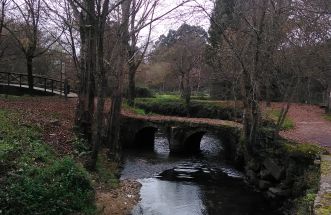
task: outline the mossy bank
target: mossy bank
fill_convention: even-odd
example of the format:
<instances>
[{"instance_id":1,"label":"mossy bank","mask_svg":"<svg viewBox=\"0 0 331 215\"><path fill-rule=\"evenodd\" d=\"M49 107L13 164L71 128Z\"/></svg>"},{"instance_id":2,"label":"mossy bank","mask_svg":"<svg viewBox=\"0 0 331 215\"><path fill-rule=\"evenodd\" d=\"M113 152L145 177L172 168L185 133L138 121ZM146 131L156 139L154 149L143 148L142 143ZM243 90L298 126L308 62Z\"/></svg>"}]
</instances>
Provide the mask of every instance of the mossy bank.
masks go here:
<instances>
[{"instance_id":1,"label":"mossy bank","mask_svg":"<svg viewBox=\"0 0 331 215\"><path fill-rule=\"evenodd\" d=\"M0 110L0 168L1 176L0 185L2 189L0 191L0 202L1 214L69 214L76 213L93 214L96 209L94 202L94 192L89 175L81 165L69 157L60 157L47 145L41 141L41 133L40 128L23 123L21 114L5 110Z\"/></svg>"}]
</instances>

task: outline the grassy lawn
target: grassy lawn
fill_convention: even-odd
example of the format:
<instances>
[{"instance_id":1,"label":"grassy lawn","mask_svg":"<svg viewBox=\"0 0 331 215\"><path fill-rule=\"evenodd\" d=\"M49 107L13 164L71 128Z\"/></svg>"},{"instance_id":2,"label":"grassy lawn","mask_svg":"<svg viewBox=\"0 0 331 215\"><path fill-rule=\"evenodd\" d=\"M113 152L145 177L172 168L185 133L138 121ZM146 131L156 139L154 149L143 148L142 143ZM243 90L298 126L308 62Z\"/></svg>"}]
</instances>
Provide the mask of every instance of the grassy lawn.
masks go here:
<instances>
[{"instance_id":1,"label":"grassy lawn","mask_svg":"<svg viewBox=\"0 0 331 215\"><path fill-rule=\"evenodd\" d=\"M267 118L271 118L269 119L273 120L276 124L281 113L280 110L267 110L266 113ZM294 122L288 117L286 117L284 123L282 127L282 130L289 130L294 128L295 126Z\"/></svg>"},{"instance_id":2,"label":"grassy lawn","mask_svg":"<svg viewBox=\"0 0 331 215\"><path fill-rule=\"evenodd\" d=\"M123 109L138 115L146 115L146 114L145 110L137 107L130 107L125 101L123 104Z\"/></svg>"},{"instance_id":3,"label":"grassy lawn","mask_svg":"<svg viewBox=\"0 0 331 215\"><path fill-rule=\"evenodd\" d=\"M28 125L23 122L23 117L20 113L4 110L0 110L0 200L0 212L4 214L78 214L91 214L95 213L94 197L94 192L89 175L82 166L70 157L60 157L47 145L41 139L41 129L32 125Z\"/></svg>"},{"instance_id":4,"label":"grassy lawn","mask_svg":"<svg viewBox=\"0 0 331 215\"><path fill-rule=\"evenodd\" d=\"M331 114L326 114L324 117L326 120L331 121Z\"/></svg>"}]
</instances>

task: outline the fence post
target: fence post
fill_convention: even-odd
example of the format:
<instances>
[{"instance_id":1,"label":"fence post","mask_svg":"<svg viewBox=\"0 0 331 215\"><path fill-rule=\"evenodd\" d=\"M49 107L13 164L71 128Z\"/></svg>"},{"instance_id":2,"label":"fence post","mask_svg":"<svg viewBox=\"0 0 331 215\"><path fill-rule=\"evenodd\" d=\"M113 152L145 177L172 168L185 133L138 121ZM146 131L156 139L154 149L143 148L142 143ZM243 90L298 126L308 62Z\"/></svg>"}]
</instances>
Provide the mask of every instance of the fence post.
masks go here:
<instances>
[{"instance_id":1,"label":"fence post","mask_svg":"<svg viewBox=\"0 0 331 215\"><path fill-rule=\"evenodd\" d=\"M19 83L21 89L22 86L22 74L19 74Z\"/></svg>"},{"instance_id":2,"label":"fence post","mask_svg":"<svg viewBox=\"0 0 331 215\"><path fill-rule=\"evenodd\" d=\"M52 94L54 91L54 87L53 83L54 85L54 80L52 78L51 83L51 90Z\"/></svg>"},{"instance_id":3,"label":"fence post","mask_svg":"<svg viewBox=\"0 0 331 215\"><path fill-rule=\"evenodd\" d=\"M69 90L68 85L68 81L69 80L65 79L64 84L64 95L66 100L67 100L67 96L69 92L68 93Z\"/></svg>"},{"instance_id":4,"label":"fence post","mask_svg":"<svg viewBox=\"0 0 331 215\"><path fill-rule=\"evenodd\" d=\"M44 78L44 89L46 93L47 85L47 80L48 79Z\"/></svg>"},{"instance_id":5,"label":"fence post","mask_svg":"<svg viewBox=\"0 0 331 215\"><path fill-rule=\"evenodd\" d=\"M10 83L10 73L7 73L7 84L9 87Z\"/></svg>"}]
</instances>

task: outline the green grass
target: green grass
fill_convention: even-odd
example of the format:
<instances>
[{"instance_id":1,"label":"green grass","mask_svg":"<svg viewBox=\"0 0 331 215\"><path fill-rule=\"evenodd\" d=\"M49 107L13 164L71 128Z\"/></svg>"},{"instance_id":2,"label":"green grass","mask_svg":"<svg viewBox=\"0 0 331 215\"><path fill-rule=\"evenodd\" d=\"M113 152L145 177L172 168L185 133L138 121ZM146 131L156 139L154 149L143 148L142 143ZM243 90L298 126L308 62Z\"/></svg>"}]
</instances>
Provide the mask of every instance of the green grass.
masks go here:
<instances>
[{"instance_id":1,"label":"green grass","mask_svg":"<svg viewBox=\"0 0 331 215\"><path fill-rule=\"evenodd\" d=\"M159 95L154 98L140 98L136 99L136 107L139 109L144 110L145 114L152 113L173 116L180 116L184 117L189 116L199 118L207 118L228 120L232 120L236 119L241 118L241 108L233 109L233 105L229 105L229 102L219 102L204 100L191 100L189 110L187 107L185 101L176 95Z\"/></svg>"},{"instance_id":2,"label":"green grass","mask_svg":"<svg viewBox=\"0 0 331 215\"><path fill-rule=\"evenodd\" d=\"M31 95L25 94L21 96L12 95L4 94L0 94L0 99L4 99L16 101L14 100L21 100L22 98L26 98L30 96Z\"/></svg>"},{"instance_id":3,"label":"green grass","mask_svg":"<svg viewBox=\"0 0 331 215\"><path fill-rule=\"evenodd\" d=\"M324 117L326 120L331 121L331 114L326 114Z\"/></svg>"},{"instance_id":4,"label":"green grass","mask_svg":"<svg viewBox=\"0 0 331 215\"><path fill-rule=\"evenodd\" d=\"M283 145L286 153L291 155L293 157L300 157L304 159L302 160L307 160L314 161L318 155L325 154L327 153L326 149L320 146L313 144L306 143L302 144L288 142Z\"/></svg>"},{"instance_id":5,"label":"green grass","mask_svg":"<svg viewBox=\"0 0 331 215\"><path fill-rule=\"evenodd\" d=\"M279 110L270 110L266 112L267 116L267 117L271 119L274 123L277 123L279 117L281 113ZM282 126L282 130L289 130L294 128L295 126L294 122L288 117L286 117L283 125Z\"/></svg>"},{"instance_id":6,"label":"green grass","mask_svg":"<svg viewBox=\"0 0 331 215\"><path fill-rule=\"evenodd\" d=\"M66 157L64 158L58 157L52 149L41 141L41 132L39 128L32 125L27 125L23 122L20 114L4 110L0 110L0 200L0 212L3 214L71 214L76 213L93 214L95 210L94 201L94 193L89 175L82 166L76 163L72 158Z\"/></svg>"},{"instance_id":7,"label":"green grass","mask_svg":"<svg viewBox=\"0 0 331 215\"><path fill-rule=\"evenodd\" d=\"M155 99L159 101L166 100L173 100L177 101L181 99L179 95L165 94L158 94L158 96L157 94L155 98L152 99Z\"/></svg>"},{"instance_id":8,"label":"green grass","mask_svg":"<svg viewBox=\"0 0 331 215\"><path fill-rule=\"evenodd\" d=\"M117 176L118 166L116 163L109 161L108 157L107 159L107 154L105 150L104 150L99 153L99 154L96 166L97 177L96 180L100 183L104 185L108 188L116 188L119 184L119 180Z\"/></svg>"},{"instance_id":9,"label":"green grass","mask_svg":"<svg viewBox=\"0 0 331 215\"><path fill-rule=\"evenodd\" d=\"M146 114L145 110L137 107L133 107L129 106L126 102L124 103L123 104L123 108L134 113L138 115L146 115Z\"/></svg>"}]
</instances>

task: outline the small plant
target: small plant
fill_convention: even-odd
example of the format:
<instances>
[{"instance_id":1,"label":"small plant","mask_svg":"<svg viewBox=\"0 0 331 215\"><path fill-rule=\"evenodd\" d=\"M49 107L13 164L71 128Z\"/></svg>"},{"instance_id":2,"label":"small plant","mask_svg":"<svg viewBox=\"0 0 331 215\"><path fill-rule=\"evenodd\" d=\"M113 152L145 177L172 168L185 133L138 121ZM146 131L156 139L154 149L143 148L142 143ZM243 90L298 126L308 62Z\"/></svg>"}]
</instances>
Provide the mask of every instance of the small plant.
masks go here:
<instances>
[{"instance_id":1,"label":"small plant","mask_svg":"<svg viewBox=\"0 0 331 215\"><path fill-rule=\"evenodd\" d=\"M51 165L44 167L27 166L16 173L6 178L5 182L2 186L0 193L0 199L2 199L0 206L5 214L70 214L77 212L92 213L95 209L93 202L94 195L93 190L86 172L83 168L75 164L73 160L69 158L64 158L66 159L56 161Z\"/></svg>"},{"instance_id":2,"label":"small plant","mask_svg":"<svg viewBox=\"0 0 331 215\"><path fill-rule=\"evenodd\" d=\"M97 172L96 179L97 180L104 185L109 188L113 188L118 186L119 182L117 175L117 171L118 167L116 163L111 162L107 157L107 155L106 150L101 150L101 151L99 154L96 167Z\"/></svg>"},{"instance_id":3,"label":"small plant","mask_svg":"<svg viewBox=\"0 0 331 215\"><path fill-rule=\"evenodd\" d=\"M0 209L0 214L67 214L80 213L91 214L95 211L93 190L89 176L87 172L71 158L66 158L62 159L56 156L52 149L41 141L40 129L34 126L28 125L22 122L22 117L19 113L15 113L8 111L0 110Z\"/></svg>"},{"instance_id":4,"label":"small plant","mask_svg":"<svg viewBox=\"0 0 331 215\"><path fill-rule=\"evenodd\" d=\"M326 114L324 117L326 120L331 121L331 114Z\"/></svg>"}]
</instances>

